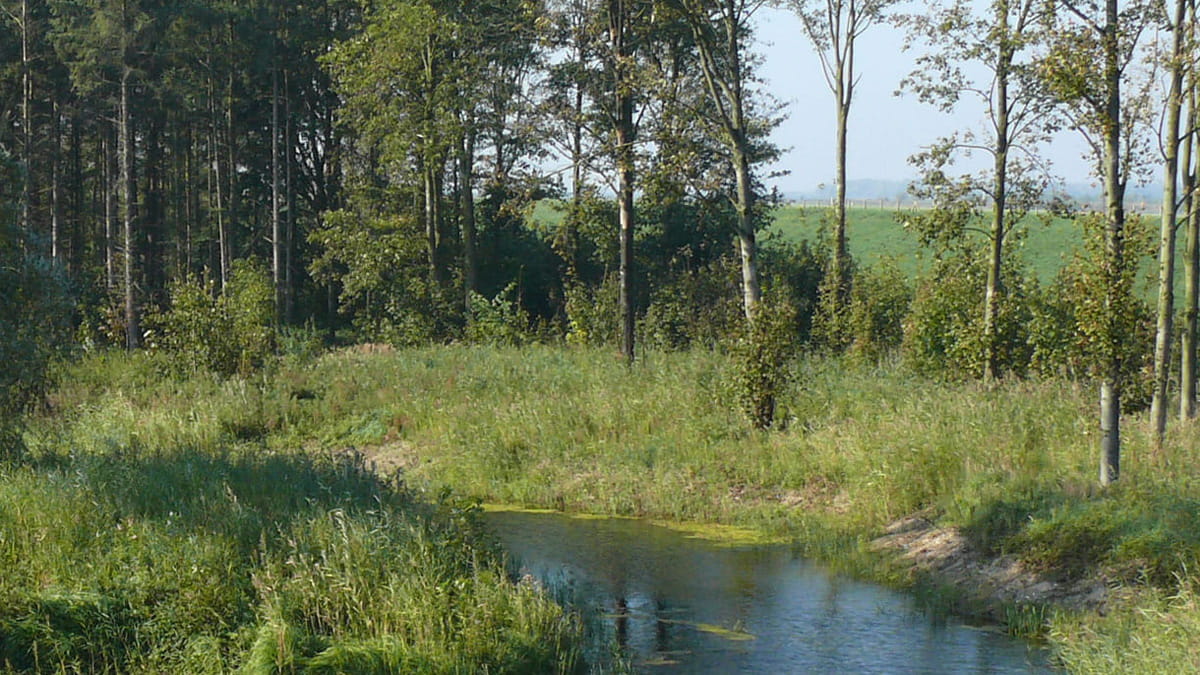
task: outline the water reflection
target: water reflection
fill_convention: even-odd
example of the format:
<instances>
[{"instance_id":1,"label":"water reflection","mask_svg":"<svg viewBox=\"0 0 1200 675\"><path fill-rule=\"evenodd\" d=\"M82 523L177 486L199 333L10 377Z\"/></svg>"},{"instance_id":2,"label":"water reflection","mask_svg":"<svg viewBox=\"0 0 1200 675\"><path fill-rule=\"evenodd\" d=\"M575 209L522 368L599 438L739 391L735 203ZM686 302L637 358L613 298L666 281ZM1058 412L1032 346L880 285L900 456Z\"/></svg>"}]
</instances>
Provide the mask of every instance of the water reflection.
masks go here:
<instances>
[{"instance_id":1,"label":"water reflection","mask_svg":"<svg viewBox=\"0 0 1200 675\"><path fill-rule=\"evenodd\" d=\"M779 547L723 548L645 523L630 520L576 519L555 515L502 512L487 514L488 521L522 572L540 579L557 599L584 610L590 636L588 662L602 664L611 657L614 644L642 670L653 672L778 673L811 672L928 673L1005 673L1050 672L1044 652L995 632L970 627L952 619L933 619L921 613L908 596L873 585L835 576Z\"/></svg>"}]
</instances>

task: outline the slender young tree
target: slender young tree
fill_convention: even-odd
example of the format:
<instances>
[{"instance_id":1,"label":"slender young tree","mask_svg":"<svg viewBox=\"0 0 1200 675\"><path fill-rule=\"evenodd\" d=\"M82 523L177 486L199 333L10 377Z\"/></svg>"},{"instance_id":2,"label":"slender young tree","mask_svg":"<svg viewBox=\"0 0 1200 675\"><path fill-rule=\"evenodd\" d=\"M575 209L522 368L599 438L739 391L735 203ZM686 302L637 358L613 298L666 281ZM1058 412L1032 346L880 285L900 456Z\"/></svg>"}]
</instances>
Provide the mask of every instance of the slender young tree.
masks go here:
<instances>
[{"instance_id":1,"label":"slender young tree","mask_svg":"<svg viewBox=\"0 0 1200 675\"><path fill-rule=\"evenodd\" d=\"M709 102L726 156L731 167L735 185L731 199L737 218L736 226L742 274L743 310L748 321L754 321L762 295L758 264L758 246L756 237L754 165L769 157L772 149L763 145L758 136L773 123L755 107L753 84L753 60L749 50L752 40L752 20L756 12L767 4L765 0L678 0L678 5L691 29Z\"/></svg>"},{"instance_id":2,"label":"slender young tree","mask_svg":"<svg viewBox=\"0 0 1200 675\"><path fill-rule=\"evenodd\" d=\"M987 10L977 10L972 2L957 0L946 5L927 7L924 13L901 17L899 23L908 30L908 44L927 43L931 49L917 58L919 68L903 80L901 87L948 112L966 98L983 104L986 116L981 130L946 136L912 159L922 172L917 194L933 198L934 202L955 212L965 206L972 210L976 202L989 211L987 231L987 276L984 290L982 376L987 381L998 375L998 318L1004 289L1003 266L1006 239L1029 211L1041 204L1048 181L1036 148L1054 127L1053 102L1036 77L1028 54L1040 39L1040 3L1036 0L994 0ZM990 156L992 166L983 172L952 177L956 160L975 151ZM943 224L935 214L914 220L936 225ZM947 232L926 233L926 237L945 237ZM983 75L976 78L967 73L976 67ZM962 220L951 218L950 222L962 228Z\"/></svg>"},{"instance_id":3,"label":"slender young tree","mask_svg":"<svg viewBox=\"0 0 1200 675\"><path fill-rule=\"evenodd\" d=\"M1183 323L1181 332L1180 421L1187 421L1195 417L1197 397L1197 352L1200 311L1200 202L1196 193L1200 174L1200 131L1197 110L1200 94L1200 72L1193 66L1187 73L1188 116L1186 126L1187 132L1181 155L1181 167L1183 171L1183 209L1186 228L1185 232ZM1189 28L1194 39L1197 25L1196 8L1193 1L1189 7Z\"/></svg>"},{"instance_id":4,"label":"slender young tree","mask_svg":"<svg viewBox=\"0 0 1200 675\"><path fill-rule=\"evenodd\" d=\"M1154 386L1151 409L1153 429L1153 442L1156 449L1161 448L1166 430L1168 411L1168 388L1171 358L1171 344L1173 337L1175 264L1179 206L1178 200L1180 152L1185 139L1181 134L1182 117L1184 106L1183 86L1186 73L1193 59L1189 7L1191 0L1174 0L1168 27L1172 35L1170 48L1165 56L1165 67L1168 75L1167 98L1165 105L1165 121L1160 144L1163 155L1163 186L1159 257L1159 287L1154 362Z\"/></svg>"},{"instance_id":5,"label":"slender young tree","mask_svg":"<svg viewBox=\"0 0 1200 675\"><path fill-rule=\"evenodd\" d=\"M1123 345L1128 333L1127 321L1131 281L1126 253L1125 190L1131 175L1137 170L1136 134L1145 108L1144 97L1125 93L1125 76L1134 62L1138 41L1151 16L1152 6L1142 2L1122 3L1112 0L1095 3L1082 0L1063 0L1052 42L1042 70L1055 94L1061 99L1068 115L1090 144L1103 185L1105 202L1102 274L1102 312L1096 340L1100 386L1100 485L1107 486L1120 476L1121 438L1121 403L1127 363Z\"/></svg>"},{"instance_id":6,"label":"slender young tree","mask_svg":"<svg viewBox=\"0 0 1200 675\"><path fill-rule=\"evenodd\" d=\"M832 296L825 300L833 313L839 312L848 300L852 273L847 240L846 203L846 164L849 120L855 93L861 74L856 69L856 49L858 41L871 27L883 21L887 10L899 0L785 0L782 4L792 9L800 20L803 32L818 54L825 79L834 98L836 119L835 169L835 197L833 209L833 248L830 269L833 281Z\"/></svg>"}]
</instances>

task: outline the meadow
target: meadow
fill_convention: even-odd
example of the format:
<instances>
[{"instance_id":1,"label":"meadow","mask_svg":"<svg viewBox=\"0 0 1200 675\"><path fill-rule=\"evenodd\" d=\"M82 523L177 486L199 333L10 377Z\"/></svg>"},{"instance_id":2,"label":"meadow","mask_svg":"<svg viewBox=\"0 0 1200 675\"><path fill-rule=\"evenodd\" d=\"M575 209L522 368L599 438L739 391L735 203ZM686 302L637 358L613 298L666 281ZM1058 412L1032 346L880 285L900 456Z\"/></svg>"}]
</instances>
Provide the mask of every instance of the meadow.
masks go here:
<instances>
[{"instance_id":1,"label":"meadow","mask_svg":"<svg viewBox=\"0 0 1200 675\"><path fill-rule=\"evenodd\" d=\"M48 410L26 428L24 448L6 447L0 466L0 668L7 672L102 673L342 673L575 672L582 628L577 620L531 585L512 581L496 546L482 529L477 505L445 494L428 494L372 470L359 454L330 446L306 448L272 441L275 419L253 405L276 392L266 379L224 381L211 376L173 377L151 358L101 355L69 368Z\"/></svg>"},{"instance_id":2,"label":"meadow","mask_svg":"<svg viewBox=\"0 0 1200 675\"><path fill-rule=\"evenodd\" d=\"M1095 487L1094 391L1063 380L1006 381L995 386L922 380L895 363L866 365L820 356L795 360L775 430L757 431L736 411L728 357L717 352L650 353L631 369L609 350L534 345L518 348L453 346L402 350L353 348L284 362L270 372L247 379L165 376L161 354L98 355L67 368L52 405L27 431L28 456L0 475L0 514L15 537L2 543L6 632L61 645L43 663L114 663L113 670L152 670L182 657L212 673L235 663L293 663L318 673L321 660L388 653L445 673L476 659L497 671L573 667L571 619L531 589L509 583L474 533L471 500L694 523L723 523L752 528L846 571L901 585L922 582L867 547L889 522L914 513L963 530L979 550L1018 555L1025 564L1062 578L1099 577L1116 589L1105 617L1046 608L1019 614L1013 628L1049 639L1068 669L1079 672L1156 672L1162 663L1200 668L1200 654L1187 632L1200 626L1193 574L1200 560L1200 429L1175 428L1164 450L1152 453L1141 417L1129 420L1123 481L1103 492ZM5 659L32 658L9 641ZM87 617L114 616L112 628Z\"/></svg>"}]
</instances>

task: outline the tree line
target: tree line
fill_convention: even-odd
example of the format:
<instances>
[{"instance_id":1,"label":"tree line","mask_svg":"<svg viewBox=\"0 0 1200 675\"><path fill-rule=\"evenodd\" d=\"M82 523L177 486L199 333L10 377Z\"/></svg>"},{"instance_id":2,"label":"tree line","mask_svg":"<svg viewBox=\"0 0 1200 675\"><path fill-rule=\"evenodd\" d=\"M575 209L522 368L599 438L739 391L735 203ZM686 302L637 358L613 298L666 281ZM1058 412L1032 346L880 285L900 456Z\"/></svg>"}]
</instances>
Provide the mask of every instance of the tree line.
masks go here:
<instances>
[{"instance_id":1,"label":"tree line","mask_svg":"<svg viewBox=\"0 0 1200 675\"><path fill-rule=\"evenodd\" d=\"M1193 202L1198 167L1194 0L945 1L919 11L894 0L261 0L4 0L0 6L0 146L6 154L4 255L10 269L37 269L74 293L79 336L131 348L217 341L204 326L305 326L397 343L494 338L615 342L631 362L639 339L675 347L743 335L757 422L770 424L778 332L837 351L919 329L880 275L859 269L849 254L845 185L852 105L861 76L855 45L869 31L898 26L921 56L901 90L948 111L974 97L986 111L979 125L934 139L911 159L919 175L911 190L936 208L903 217L939 261L934 282L980 278L966 346L951 347L945 326L929 333L945 361L967 352L965 373L986 380L1026 371L1038 348L1028 338L1014 349L1010 325L1027 286L1010 251L1031 214L1064 212L1040 149L1058 130L1073 129L1087 139L1106 200L1105 212L1079 217L1095 223L1094 255L1073 269L1075 348L1101 390L1102 483L1119 475L1121 409L1141 365L1145 312L1132 291L1136 264L1123 202L1127 184L1161 168L1160 282L1153 341L1151 415L1161 441L1175 362L1183 419L1195 415L1200 218ZM760 83L754 37L755 17L768 6L793 10L837 105L835 196L824 247L763 246L759 239L776 201L765 186L766 167L781 154L770 134L786 112ZM562 203L562 219L541 228L529 226L532 205L550 198ZM1173 292L1179 228L1186 247L1181 325ZM238 346L209 346L207 354L232 354L273 348L258 331ZM960 169L967 154L989 158L982 171ZM28 286L32 277L15 274L11 288ZM802 105L824 105L821 92Z\"/></svg>"}]
</instances>

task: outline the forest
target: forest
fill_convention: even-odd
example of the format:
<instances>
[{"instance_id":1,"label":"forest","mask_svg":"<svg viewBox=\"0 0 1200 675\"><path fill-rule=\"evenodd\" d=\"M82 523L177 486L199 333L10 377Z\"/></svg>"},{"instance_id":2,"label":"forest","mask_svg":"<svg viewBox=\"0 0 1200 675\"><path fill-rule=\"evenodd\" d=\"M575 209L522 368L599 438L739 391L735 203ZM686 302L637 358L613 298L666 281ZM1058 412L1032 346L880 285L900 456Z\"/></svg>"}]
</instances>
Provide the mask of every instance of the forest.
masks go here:
<instances>
[{"instance_id":1,"label":"forest","mask_svg":"<svg viewBox=\"0 0 1200 675\"><path fill-rule=\"evenodd\" d=\"M920 7L894 0L0 0L0 570L0 663L19 672L224 672L237 666L274 672L533 671L580 669L577 620L530 587L510 584L468 498L580 511L747 525L790 538L808 537L812 556L853 559L864 576L890 575L856 543L902 515L935 512L989 554L1018 553L1029 567L1073 579L1099 575L1138 592L1108 619L1010 607L1006 622L1056 643L1068 668L1103 672L1112 663L1149 670L1164 653L1198 665L1195 651L1161 651L1178 636L1166 627L1131 650L1129 633L1149 606L1186 624L1200 620L1192 594L1200 544L1194 463L1200 273L1200 81L1195 0L950 0ZM979 124L927 139L912 159L911 194L926 205L889 214L927 261L920 270L856 257L855 213L847 209L846 147L855 140L856 46L877 31L902 31L918 59L899 90L943 111L980 105ZM837 147L831 207L803 211L804 240L783 236L778 224L797 211L772 188L773 130L789 112L761 82L754 27L764 7L793 11L827 90L807 92L802 106L835 106ZM562 368L612 397L658 392L670 430L602 396L587 413L559 411L543 426L504 411L528 394L575 390ZM1087 210L1064 195L1044 150L1059 132L1083 137L1104 205ZM1077 241L1049 280L1032 271L1026 243L1051 222L1069 222ZM361 456L399 444L427 449L426 462L403 456L407 479L378 476ZM1127 186L1159 184L1163 202L1153 217L1126 211ZM158 584L121 570L182 565L203 570ZM869 413L867 400L932 421L924 429ZM800 515L766 498L740 503L754 492L809 495ZM570 490L589 471L606 477L592 502ZM355 565L296 569L295 559L332 560L336 549ZM390 569L384 554L420 562L421 577ZM605 460L600 446L618 437L629 455ZM464 401L485 401L492 417L478 420ZM426 588L459 588L413 607ZM202 580L223 567L237 572L209 587ZM194 486L180 476L197 470L215 481ZM424 399L372 372L393 372ZM443 402L446 419L426 409L425 399Z\"/></svg>"}]
</instances>

